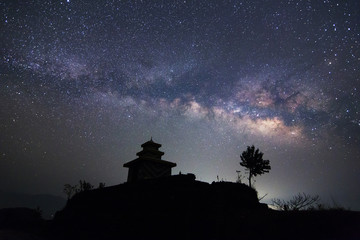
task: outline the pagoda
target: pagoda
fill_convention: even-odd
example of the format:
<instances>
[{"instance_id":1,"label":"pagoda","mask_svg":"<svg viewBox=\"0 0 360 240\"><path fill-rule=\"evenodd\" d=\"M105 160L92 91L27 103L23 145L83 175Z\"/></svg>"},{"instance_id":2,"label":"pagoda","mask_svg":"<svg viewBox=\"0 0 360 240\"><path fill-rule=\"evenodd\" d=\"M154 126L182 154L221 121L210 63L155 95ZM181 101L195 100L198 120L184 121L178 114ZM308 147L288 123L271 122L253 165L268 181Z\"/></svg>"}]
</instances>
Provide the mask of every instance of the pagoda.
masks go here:
<instances>
[{"instance_id":1,"label":"pagoda","mask_svg":"<svg viewBox=\"0 0 360 240\"><path fill-rule=\"evenodd\" d=\"M169 162L161 159L164 154L164 152L158 150L162 145L154 142L152 139L142 144L141 146L143 150L137 153L138 158L124 164L123 167L129 168L127 182L136 182L141 180L157 178L171 176L171 168L175 167L176 163Z\"/></svg>"}]
</instances>

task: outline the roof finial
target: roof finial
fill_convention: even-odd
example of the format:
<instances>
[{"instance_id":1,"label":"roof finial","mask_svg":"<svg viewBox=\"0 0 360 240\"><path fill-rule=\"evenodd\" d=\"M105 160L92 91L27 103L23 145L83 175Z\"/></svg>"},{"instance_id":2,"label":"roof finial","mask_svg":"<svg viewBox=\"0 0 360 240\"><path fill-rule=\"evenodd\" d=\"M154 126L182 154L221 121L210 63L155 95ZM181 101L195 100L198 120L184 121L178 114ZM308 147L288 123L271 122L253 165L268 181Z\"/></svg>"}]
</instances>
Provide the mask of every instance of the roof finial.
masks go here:
<instances>
[{"instance_id":1,"label":"roof finial","mask_svg":"<svg viewBox=\"0 0 360 240\"><path fill-rule=\"evenodd\" d=\"M152 135L150 141L153 142L152 137Z\"/></svg>"}]
</instances>

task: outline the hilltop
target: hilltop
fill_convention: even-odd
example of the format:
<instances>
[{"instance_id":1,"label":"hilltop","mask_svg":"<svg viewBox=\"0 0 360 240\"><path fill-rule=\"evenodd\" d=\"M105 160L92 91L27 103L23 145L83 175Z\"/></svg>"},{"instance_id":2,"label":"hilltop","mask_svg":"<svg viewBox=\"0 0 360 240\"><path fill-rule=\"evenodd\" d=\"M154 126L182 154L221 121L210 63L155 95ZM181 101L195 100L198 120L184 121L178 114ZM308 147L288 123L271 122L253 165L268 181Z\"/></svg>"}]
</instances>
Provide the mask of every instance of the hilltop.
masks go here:
<instances>
[{"instance_id":1,"label":"hilltop","mask_svg":"<svg viewBox=\"0 0 360 240\"><path fill-rule=\"evenodd\" d=\"M21 209L10 209L0 212L0 220L5 228L0 225L0 238L4 237L15 239L89 239L231 239L350 239L359 239L360 212L342 211L276 211L269 209L267 205L259 202L256 190L244 184L229 182L217 182L209 183L197 181L194 174L187 174L171 175L172 168L177 164L162 159L164 152L160 151L161 144L155 142L151 139L141 145L143 149L136 154L137 158L122 165L129 169L126 183L108 187L103 184L97 189L92 189L92 185L84 181L80 181L80 187L75 189L76 195L68 194L69 199L63 209L55 214L55 218L50 221L40 220L37 210ZM10 231L2 235L1 229Z\"/></svg>"},{"instance_id":2,"label":"hilltop","mask_svg":"<svg viewBox=\"0 0 360 240\"><path fill-rule=\"evenodd\" d=\"M256 191L244 184L227 182L214 182L210 184L196 180L193 174L179 175L123 184L81 192L72 197L67 203L64 209L56 213L54 220L50 221L40 221L36 214L33 222L28 210L24 209L24 216L30 216L21 226L17 226L16 221L12 220L12 226L0 226L0 237L7 237L11 239L52 239L56 240L67 239L213 239L358 239L359 235L358 230L360 226L360 213L348 211L276 211L269 209L266 205L259 203ZM2 218L4 222L15 213L11 219L23 217L19 209L15 211L6 211Z\"/></svg>"},{"instance_id":3,"label":"hilltop","mask_svg":"<svg viewBox=\"0 0 360 240\"><path fill-rule=\"evenodd\" d=\"M112 234L121 232L124 236L139 235L158 235L171 236L174 232L190 234L199 230L200 232L209 231L209 226L230 217L235 213L267 209L267 205L259 204L256 191L243 184L224 182L208 183L197 181L192 173L188 175L178 175L132 183L127 183L105 188L82 192L74 196L68 203L64 209L56 214L55 219L56 224L72 228L76 226L74 230L83 229L83 230L104 228Z\"/></svg>"},{"instance_id":4,"label":"hilltop","mask_svg":"<svg viewBox=\"0 0 360 240\"><path fill-rule=\"evenodd\" d=\"M359 234L355 231L360 225L360 216L359 212L341 211L304 211L282 212L269 209L266 205L259 203L256 191L244 184L225 182L214 182L210 184L196 180L193 174L187 175L178 175L132 183L127 183L105 188L82 192L74 196L68 203L64 209L56 214L54 225L67 237L86 239L112 239L116 237L127 239L225 239L229 238L250 239L302 239L307 238L330 239L355 239Z\"/></svg>"}]
</instances>

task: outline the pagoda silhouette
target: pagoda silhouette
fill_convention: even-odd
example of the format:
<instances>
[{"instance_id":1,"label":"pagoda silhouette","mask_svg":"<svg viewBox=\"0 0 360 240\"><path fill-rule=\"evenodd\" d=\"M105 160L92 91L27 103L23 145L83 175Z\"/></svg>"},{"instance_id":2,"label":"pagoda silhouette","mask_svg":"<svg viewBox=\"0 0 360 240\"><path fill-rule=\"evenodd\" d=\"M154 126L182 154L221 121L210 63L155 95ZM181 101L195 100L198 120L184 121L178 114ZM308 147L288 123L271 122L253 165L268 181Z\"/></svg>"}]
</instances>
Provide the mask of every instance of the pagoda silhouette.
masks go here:
<instances>
[{"instance_id":1,"label":"pagoda silhouette","mask_svg":"<svg viewBox=\"0 0 360 240\"><path fill-rule=\"evenodd\" d=\"M127 182L131 183L133 182L137 182L142 180L158 178L171 176L171 169L176 166L176 163L171 162L167 161L161 159L165 152L160 151L159 149L162 145L155 142L151 139L140 146L144 149L137 153L138 158L124 164L123 167L129 168Z\"/></svg>"}]
</instances>

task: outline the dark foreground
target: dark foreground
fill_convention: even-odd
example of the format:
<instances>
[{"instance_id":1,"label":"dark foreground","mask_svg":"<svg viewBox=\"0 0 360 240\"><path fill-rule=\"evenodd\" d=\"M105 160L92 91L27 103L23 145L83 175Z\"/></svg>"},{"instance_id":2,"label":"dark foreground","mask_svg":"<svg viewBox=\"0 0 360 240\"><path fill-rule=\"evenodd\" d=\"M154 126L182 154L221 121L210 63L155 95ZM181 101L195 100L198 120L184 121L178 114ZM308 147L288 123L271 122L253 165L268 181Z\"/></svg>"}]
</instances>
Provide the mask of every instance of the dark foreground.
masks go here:
<instances>
[{"instance_id":1,"label":"dark foreground","mask_svg":"<svg viewBox=\"0 0 360 240\"><path fill-rule=\"evenodd\" d=\"M12 210L0 211L0 239L109 239L355 239L360 239L360 212L327 210L328 211L295 211L283 212L271 210L258 202L256 192L245 185L232 183L217 183L209 184L193 180L188 174L163 181L150 181L139 184L125 184L81 193L74 196L63 210L57 213L55 219L51 221L44 221L35 213L20 213L23 209L16 213Z\"/></svg>"}]
</instances>

